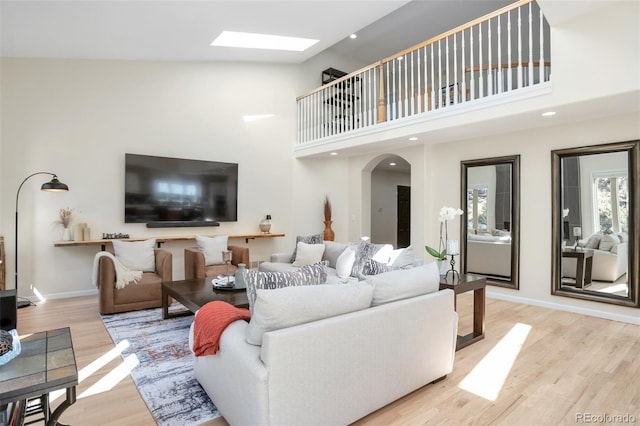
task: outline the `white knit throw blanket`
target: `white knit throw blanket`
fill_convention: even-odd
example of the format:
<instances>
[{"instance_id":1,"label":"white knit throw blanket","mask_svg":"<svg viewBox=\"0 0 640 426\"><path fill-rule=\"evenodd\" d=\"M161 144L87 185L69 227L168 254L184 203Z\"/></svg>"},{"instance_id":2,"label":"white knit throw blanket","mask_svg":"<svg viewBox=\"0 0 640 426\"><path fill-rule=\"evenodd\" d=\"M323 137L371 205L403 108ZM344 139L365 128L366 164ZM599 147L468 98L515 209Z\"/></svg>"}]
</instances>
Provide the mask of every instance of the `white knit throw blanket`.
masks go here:
<instances>
[{"instance_id":1,"label":"white knit throw blanket","mask_svg":"<svg viewBox=\"0 0 640 426\"><path fill-rule=\"evenodd\" d=\"M99 259L102 257L107 257L112 259L115 267L116 283L115 285L117 289L121 289L132 282L136 283L142 278L142 271L134 271L127 268L112 254L106 251L99 251L94 258L92 281L95 286L98 287L98 271Z\"/></svg>"}]
</instances>

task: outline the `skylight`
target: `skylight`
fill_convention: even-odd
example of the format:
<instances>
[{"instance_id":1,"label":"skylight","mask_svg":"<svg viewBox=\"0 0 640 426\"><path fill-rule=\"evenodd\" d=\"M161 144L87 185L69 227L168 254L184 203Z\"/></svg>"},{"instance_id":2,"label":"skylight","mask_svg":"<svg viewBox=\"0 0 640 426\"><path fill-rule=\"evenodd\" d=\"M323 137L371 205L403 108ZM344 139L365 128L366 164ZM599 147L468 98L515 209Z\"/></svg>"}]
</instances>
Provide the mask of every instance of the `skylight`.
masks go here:
<instances>
[{"instance_id":1,"label":"skylight","mask_svg":"<svg viewBox=\"0 0 640 426\"><path fill-rule=\"evenodd\" d=\"M303 51L315 44L318 40L293 37L270 35L251 33L224 31L211 43L211 46L236 47L262 49L297 51Z\"/></svg>"}]
</instances>

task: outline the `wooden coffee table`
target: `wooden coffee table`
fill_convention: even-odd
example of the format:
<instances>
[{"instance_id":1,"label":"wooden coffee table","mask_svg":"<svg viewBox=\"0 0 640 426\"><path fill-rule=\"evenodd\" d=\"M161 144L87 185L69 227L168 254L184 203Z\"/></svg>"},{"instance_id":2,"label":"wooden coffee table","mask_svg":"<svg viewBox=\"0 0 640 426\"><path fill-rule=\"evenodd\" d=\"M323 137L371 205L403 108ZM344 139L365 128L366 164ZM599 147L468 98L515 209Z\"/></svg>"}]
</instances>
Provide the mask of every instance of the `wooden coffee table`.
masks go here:
<instances>
[{"instance_id":1,"label":"wooden coffee table","mask_svg":"<svg viewBox=\"0 0 640 426\"><path fill-rule=\"evenodd\" d=\"M173 318L179 316L193 314L205 304L212 301L224 301L237 307L248 307L248 300L245 289L237 290L214 290L211 282L212 277L166 282L162 283L162 309L163 319ZM175 313L168 312L169 302L169 297L171 297L186 307L190 311L182 311Z\"/></svg>"}]
</instances>

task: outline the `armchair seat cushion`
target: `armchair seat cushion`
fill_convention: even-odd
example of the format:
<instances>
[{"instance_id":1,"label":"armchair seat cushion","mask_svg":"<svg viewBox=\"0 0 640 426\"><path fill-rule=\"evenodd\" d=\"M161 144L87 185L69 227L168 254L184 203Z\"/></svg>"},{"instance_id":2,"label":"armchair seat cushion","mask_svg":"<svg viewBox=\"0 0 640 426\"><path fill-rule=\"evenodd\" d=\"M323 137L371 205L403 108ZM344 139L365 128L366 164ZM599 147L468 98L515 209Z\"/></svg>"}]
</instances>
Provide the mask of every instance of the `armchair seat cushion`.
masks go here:
<instances>
[{"instance_id":1,"label":"armchair seat cushion","mask_svg":"<svg viewBox=\"0 0 640 426\"><path fill-rule=\"evenodd\" d=\"M226 274L227 268L227 264L207 265L204 253L197 247L188 247L184 249L184 267L185 279L203 278L210 277L215 277ZM250 263L249 252L249 247L229 245L228 250L232 252L232 259L228 269L230 274L234 274L237 270L237 266L242 263L249 267Z\"/></svg>"}]
</instances>

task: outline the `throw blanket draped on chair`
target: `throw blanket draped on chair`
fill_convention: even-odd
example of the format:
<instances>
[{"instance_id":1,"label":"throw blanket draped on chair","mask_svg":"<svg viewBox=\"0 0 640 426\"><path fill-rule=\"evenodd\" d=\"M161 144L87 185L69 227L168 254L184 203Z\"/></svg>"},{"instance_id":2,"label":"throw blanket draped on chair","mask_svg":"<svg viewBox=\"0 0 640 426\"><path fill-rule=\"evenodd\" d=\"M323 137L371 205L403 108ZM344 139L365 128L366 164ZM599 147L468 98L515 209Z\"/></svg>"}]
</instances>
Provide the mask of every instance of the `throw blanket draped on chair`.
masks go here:
<instances>
[{"instance_id":1,"label":"throw blanket draped on chair","mask_svg":"<svg viewBox=\"0 0 640 426\"><path fill-rule=\"evenodd\" d=\"M221 335L228 325L237 320L250 320L250 310L235 307L227 302L219 301L214 301L206 304L197 312L194 322L194 339L193 348L196 356L215 355L219 349L219 343Z\"/></svg>"},{"instance_id":2,"label":"throw blanket draped on chair","mask_svg":"<svg viewBox=\"0 0 640 426\"><path fill-rule=\"evenodd\" d=\"M102 251L97 253L94 258L92 280L94 286L98 287L98 279L99 259L102 257L107 257L113 260L115 269L116 283L115 285L117 289L121 289L132 282L138 282L142 277L142 271L134 271L127 268L112 254L110 252Z\"/></svg>"}]
</instances>

